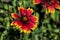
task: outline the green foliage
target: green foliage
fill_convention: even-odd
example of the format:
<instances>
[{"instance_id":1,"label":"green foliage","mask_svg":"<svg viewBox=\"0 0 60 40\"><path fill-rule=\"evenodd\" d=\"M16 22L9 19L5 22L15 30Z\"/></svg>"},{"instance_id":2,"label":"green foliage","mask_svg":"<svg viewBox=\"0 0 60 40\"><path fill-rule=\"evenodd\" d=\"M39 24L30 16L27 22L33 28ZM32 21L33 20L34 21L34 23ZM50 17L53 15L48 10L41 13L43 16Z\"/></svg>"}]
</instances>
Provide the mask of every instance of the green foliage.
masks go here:
<instances>
[{"instance_id":1,"label":"green foliage","mask_svg":"<svg viewBox=\"0 0 60 40\"><path fill-rule=\"evenodd\" d=\"M31 0L17 0L19 1L15 0L11 0L9 1L0 1L0 40L60 40L60 10L56 10L54 14L50 14L50 16L48 13L48 15L44 13L45 10L42 6L41 13L39 12L41 11L36 9L39 7L35 7L37 6L33 4ZM13 19L11 17L11 13L13 12L17 12L18 13L18 11L17 11L19 6L22 6L26 8L30 7L34 9L34 11L33 15L37 16L39 19L38 25L36 29L29 34L20 33L19 29L11 28L13 27L9 24L11 23Z\"/></svg>"}]
</instances>

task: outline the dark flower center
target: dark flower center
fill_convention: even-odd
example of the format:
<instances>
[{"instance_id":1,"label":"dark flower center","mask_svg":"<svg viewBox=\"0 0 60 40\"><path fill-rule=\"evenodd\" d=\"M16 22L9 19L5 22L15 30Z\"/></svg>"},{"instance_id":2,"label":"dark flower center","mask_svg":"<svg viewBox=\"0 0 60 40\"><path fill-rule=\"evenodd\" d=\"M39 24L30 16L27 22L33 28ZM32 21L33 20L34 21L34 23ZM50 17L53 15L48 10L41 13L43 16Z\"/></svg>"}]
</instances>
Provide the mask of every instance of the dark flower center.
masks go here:
<instances>
[{"instance_id":1,"label":"dark flower center","mask_svg":"<svg viewBox=\"0 0 60 40\"><path fill-rule=\"evenodd\" d=\"M44 0L44 2L50 4L54 2L54 0Z\"/></svg>"},{"instance_id":2,"label":"dark flower center","mask_svg":"<svg viewBox=\"0 0 60 40\"><path fill-rule=\"evenodd\" d=\"M52 5L58 1L55 0L44 0L43 3L44 3L46 7L50 6L54 6Z\"/></svg>"},{"instance_id":3,"label":"dark flower center","mask_svg":"<svg viewBox=\"0 0 60 40\"><path fill-rule=\"evenodd\" d=\"M51 2L53 0L44 0L44 2Z\"/></svg>"},{"instance_id":4,"label":"dark flower center","mask_svg":"<svg viewBox=\"0 0 60 40\"><path fill-rule=\"evenodd\" d=\"M22 19L23 21L27 21L29 19L27 17L23 17Z\"/></svg>"},{"instance_id":5,"label":"dark flower center","mask_svg":"<svg viewBox=\"0 0 60 40\"><path fill-rule=\"evenodd\" d=\"M47 2L51 2L53 0L47 0Z\"/></svg>"},{"instance_id":6,"label":"dark flower center","mask_svg":"<svg viewBox=\"0 0 60 40\"><path fill-rule=\"evenodd\" d=\"M28 19L26 16L22 16L21 19L22 22L25 23L29 20Z\"/></svg>"}]
</instances>

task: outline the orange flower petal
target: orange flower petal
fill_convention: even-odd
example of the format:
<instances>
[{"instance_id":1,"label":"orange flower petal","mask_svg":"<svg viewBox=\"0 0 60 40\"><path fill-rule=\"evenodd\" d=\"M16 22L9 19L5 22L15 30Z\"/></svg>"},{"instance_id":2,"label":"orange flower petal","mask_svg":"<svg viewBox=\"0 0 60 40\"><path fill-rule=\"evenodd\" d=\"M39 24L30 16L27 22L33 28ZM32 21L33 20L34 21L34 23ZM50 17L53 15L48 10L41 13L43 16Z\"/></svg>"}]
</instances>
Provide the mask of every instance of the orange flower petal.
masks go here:
<instances>
[{"instance_id":1,"label":"orange flower petal","mask_svg":"<svg viewBox=\"0 0 60 40\"><path fill-rule=\"evenodd\" d=\"M37 26L38 18L34 16L31 16L30 19L29 23L26 23L29 25L27 25L30 29L34 30Z\"/></svg>"},{"instance_id":2,"label":"orange flower petal","mask_svg":"<svg viewBox=\"0 0 60 40\"><path fill-rule=\"evenodd\" d=\"M15 13L11 13L12 18L19 18L19 16Z\"/></svg>"},{"instance_id":3,"label":"orange flower petal","mask_svg":"<svg viewBox=\"0 0 60 40\"><path fill-rule=\"evenodd\" d=\"M20 31L25 33L28 34L32 31L26 29L24 30L20 29Z\"/></svg>"},{"instance_id":4,"label":"orange flower petal","mask_svg":"<svg viewBox=\"0 0 60 40\"><path fill-rule=\"evenodd\" d=\"M35 30L37 26L37 23L33 25L35 26L30 29Z\"/></svg>"},{"instance_id":5,"label":"orange flower petal","mask_svg":"<svg viewBox=\"0 0 60 40\"><path fill-rule=\"evenodd\" d=\"M50 6L44 9L46 9L46 14L53 13L55 12L55 8L52 6Z\"/></svg>"},{"instance_id":6,"label":"orange flower petal","mask_svg":"<svg viewBox=\"0 0 60 40\"><path fill-rule=\"evenodd\" d=\"M60 6L57 2L56 4L55 2L54 7L60 10Z\"/></svg>"},{"instance_id":7,"label":"orange flower petal","mask_svg":"<svg viewBox=\"0 0 60 40\"><path fill-rule=\"evenodd\" d=\"M26 30L25 28L24 33L30 34L28 33L32 32L29 30L31 29L26 26Z\"/></svg>"},{"instance_id":8,"label":"orange flower petal","mask_svg":"<svg viewBox=\"0 0 60 40\"><path fill-rule=\"evenodd\" d=\"M25 15L26 15L27 11L26 9L22 7L18 7L18 9L20 12L20 14Z\"/></svg>"},{"instance_id":9,"label":"orange flower petal","mask_svg":"<svg viewBox=\"0 0 60 40\"><path fill-rule=\"evenodd\" d=\"M29 17L30 21L34 22L38 22L39 18L38 20L38 17L34 16L31 16Z\"/></svg>"},{"instance_id":10,"label":"orange flower petal","mask_svg":"<svg viewBox=\"0 0 60 40\"><path fill-rule=\"evenodd\" d=\"M32 22L29 22L27 26L31 29L34 30L32 29L36 27L34 25L36 24Z\"/></svg>"},{"instance_id":11,"label":"orange flower petal","mask_svg":"<svg viewBox=\"0 0 60 40\"><path fill-rule=\"evenodd\" d=\"M16 20L12 22L11 25L12 26L15 28L20 28L22 24L21 25L20 21Z\"/></svg>"},{"instance_id":12,"label":"orange flower petal","mask_svg":"<svg viewBox=\"0 0 60 40\"><path fill-rule=\"evenodd\" d=\"M30 33L30 28L27 27L27 25L24 25L20 28L21 32L28 33L26 34Z\"/></svg>"},{"instance_id":13,"label":"orange flower petal","mask_svg":"<svg viewBox=\"0 0 60 40\"><path fill-rule=\"evenodd\" d=\"M33 11L33 9L29 8L27 10L27 14L28 16L32 15Z\"/></svg>"},{"instance_id":14,"label":"orange flower petal","mask_svg":"<svg viewBox=\"0 0 60 40\"><path fill-rule=\"evenodd\" d=\"M33 0L33 3L35 4L39 4L43 1L41 0Z\"/></svg>"},{"instance_id":15,"label":"orange flower petal","mask_svg":"<svg viewBox=\"0 0 60 40\"><path fill-rule=\"evenodd\" d=\"M31 32L30 29L28 30L23 31L28 34Z\"/></svg>"},{"instance_id":16,"label":"orange flower petal","mask_svg":"<svg viewBox=\"0 0 60 40\"><path fill-rule=\"evenodd\" d=\"M16 20L12 22L11 25L12 26L16 24L17 22L16 21L18 20Z\"/></svg>"},{"instance_id":17,"label":"orange flower petal","mask_svg":"<svg viewBox=\"0 0 60 40\"><path fill-rule=\"evenodd\" d=\"M54 13L55 12L55 8L53 6L49 6L48 9L48 13Z\"/></svg>"}]
</instances>

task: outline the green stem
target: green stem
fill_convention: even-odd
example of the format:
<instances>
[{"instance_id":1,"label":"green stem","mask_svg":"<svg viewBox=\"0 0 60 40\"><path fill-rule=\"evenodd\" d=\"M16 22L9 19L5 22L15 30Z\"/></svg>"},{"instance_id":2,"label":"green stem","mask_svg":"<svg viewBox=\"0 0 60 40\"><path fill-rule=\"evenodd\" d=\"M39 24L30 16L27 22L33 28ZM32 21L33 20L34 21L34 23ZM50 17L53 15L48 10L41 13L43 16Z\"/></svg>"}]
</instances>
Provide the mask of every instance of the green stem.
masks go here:
<instances>
[{"instance_id":1,"label":"green stem","mask_svg":"<svg viewBox=\"0 0 60 40\"><path fill-rule=\"evenodd\" d=\"M33 31L32 33L31 40L35 40L35 36Z\"/></svg>"},{"instance_id":2,"label":"green stem","mask_svg":"<svg viewBox=\"0 0 60 40\"><path fill-rule=\"evenodd\" d=\"M20 32L20 40L22 39L22 36Z\"/></svg>"},{"instance_id":3,"label":"green stem","mask_svg":"<svg viewBox=\"0 0 60 40\"><path fill-rule=\"evenodd\" d=\"M28 40L28 34L24 34L24 36L23 40Z\"/></svg>"},{"instance_id":4,"label":"green stem","mask_svg":"<svg viewBox=\"0 0 60 40\"><path fill-rule=\"evenodd\" d=\"M4 40L5 35L9 34L7 32L7 30L5 30L2 34L0 40Z\"/></svg>"}]
</instances>

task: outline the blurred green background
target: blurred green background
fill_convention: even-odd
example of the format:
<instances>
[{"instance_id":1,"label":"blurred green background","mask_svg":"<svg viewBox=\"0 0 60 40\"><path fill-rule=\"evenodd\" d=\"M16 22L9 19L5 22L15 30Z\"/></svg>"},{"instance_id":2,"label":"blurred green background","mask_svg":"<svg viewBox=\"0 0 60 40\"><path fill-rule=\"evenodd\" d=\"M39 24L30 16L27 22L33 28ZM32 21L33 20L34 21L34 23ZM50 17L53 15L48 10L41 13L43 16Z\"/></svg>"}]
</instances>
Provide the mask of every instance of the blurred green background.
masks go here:
<instances>
[{"instance_id":1,"label":"blurred green background","mask_svg":"<svg viewBox=\"0 0 60 40\"><path fill-rule=\"evenodd\" d=\"M39 5L34 5L32 2L32 0L0 0L0 40L60 40L60 10L56 10L54 14L45 14L45 10L42 5L43 4ZM27 8L29 7L34 9L34 11L33 15L37 16L39 19L38 25L36 29L29 34L28 35L23 33L19 33L21 32L19 30L14 28L10 26L10 24L13 20L11 17L11 13L14 12L18 13L18 7L21 6Z\"/></svg>"}]
</instances>

